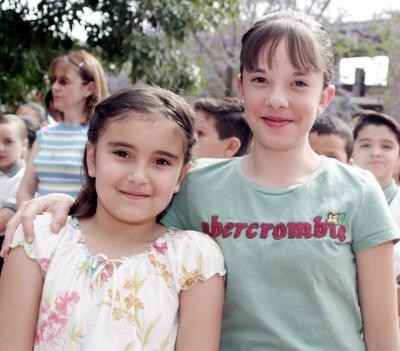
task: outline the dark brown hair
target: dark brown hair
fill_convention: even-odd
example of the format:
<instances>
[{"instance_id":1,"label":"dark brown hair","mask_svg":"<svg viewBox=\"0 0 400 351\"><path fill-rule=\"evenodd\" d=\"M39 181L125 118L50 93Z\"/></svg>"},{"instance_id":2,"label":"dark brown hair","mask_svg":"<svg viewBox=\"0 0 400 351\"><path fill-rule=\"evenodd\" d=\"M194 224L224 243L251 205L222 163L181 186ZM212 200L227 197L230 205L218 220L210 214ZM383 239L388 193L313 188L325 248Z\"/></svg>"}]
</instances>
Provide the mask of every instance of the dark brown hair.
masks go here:
<instances>
[{"instance_id":1,"label":"dark brown hair","mask_svg":"<svg viewBox=\"0 0 400 351\"><path fill-rule=\"evenodd\" d=\"M212 119L220 141L234 136L238 138L241 143L240 147L234 156L241 156L247 154L252 138L252 133L244 117L244 111L239 99L235 98L224 98L220 99L208 98L202 98L195 101L194 106L195 111L201 111L205 113L207 118L212 118Z\"/></svg>"},{"instance_id":2,"label":"dark brown hair","mask_svg":"<svg viewBox=\"0 0 400 351\"><path fill-rule=\"evenodd\" d=\"M351 157L353 149L353 134L351 129L349 125L341 118L329 115L323 115L316 118L312 127L309 133L317 133L318 136L331 135L336 135L345 141L345 149L348 161Z\"/></svg>"},{"instance_id":3,"label":"dark brown hair","mask_svg":"<svg viewBox=\"0 0 400 351\"><path fill-rule=\"evenodd\" d=\"M358 117L358 120L354 128L353 132L354 142L358 137L360 131L369 125L382 126L386 126L395 136L400 146L400 126L398 122L392 117L388 115L374 111L370 110L365 110L361 111L355 116L352 118Z\"/></svg>"},{"instance_id":4,"label":"dark brown hair","mask_svg":"<svg viewBox=\"0 0 400 351\"><path fill-rule=\"evenodd\" d=\"M311 17L303 13L289 10L270 14L254 24L242 37L242 47L240 55L240 73L243 74L243 69L250 71L254 70L257 66L260 54L267 49L267 60L268 66L272 67L272 62L276 52L277 47L282 40L285 40L288 54L291 62L295 68L316 71L322 71L324 76L323 86L325 88L331 83L333 74L334 64L334 59L331 41L327 33L321 25Z\"/></svg>"},{"instance_id":5,"label":"dark brown hair","mask_svg":"<svg viewBox=\"0 0 400 351\"><path fill-rule=\"evenodd\" d=\"M184 165L190 161L192 148L195 142L194 131L194 113L184 99L169 91L158 87L144 86L121 91L109 97L96 105L94 113L90 118L88 133L88 142L95 146L100 136L111 121L119 120L125 118L132 118L132 112L136 112L139 114L147 114L161 118L166 118L175 122L180 126L184 143ZM88 171L86 149L84 153L83 162L83 174L85 183L69 213L79 218L84 218L89 217L95 214L97 205L97 194L95 186L95 178L89 176Z\"/></svg>"}]
</instances>

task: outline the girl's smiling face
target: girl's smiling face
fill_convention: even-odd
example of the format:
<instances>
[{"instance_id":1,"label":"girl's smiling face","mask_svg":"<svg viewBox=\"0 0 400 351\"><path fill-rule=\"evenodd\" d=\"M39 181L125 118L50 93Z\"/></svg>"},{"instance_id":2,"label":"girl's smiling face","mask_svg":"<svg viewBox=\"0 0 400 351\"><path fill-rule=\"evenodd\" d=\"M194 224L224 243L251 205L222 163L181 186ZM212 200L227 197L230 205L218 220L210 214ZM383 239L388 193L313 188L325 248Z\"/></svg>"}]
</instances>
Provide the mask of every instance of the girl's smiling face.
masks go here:
<instances>
[{"instance_id":1,"label":"girl's smiling face","mask_svg":"<svg viewBox=\"0 0 400 351\"><path fill-rule=\"evenodd\" d=\"M88 172L91 177L95 177L97 197L97 214L133 224L142 224L154 222L157 215L167 207L174 193L179 190L179 184L183 176L184 160L184 144L179 125L175 122L162 117L132 112L132 115L128 115L109 123L101 134L95 147L88 143L87 158Z\"/></svg>"},{"instance_id":2,"label":"girl's smiling face","mask_svg":"<svg viewBox=\"0 0 400 351\"><path fill-rule=\"evenodd\" d=\"M335 89L332 85L323 90L323 73L302 69L298 69L293 66L287 53L286 41L282 40L277 46L275 56L272 63L272 68L268 65L266 52L269 48L268 44L261 52L257 67L250 72L243 68L243 74L237 81L239 94L244 101L244 106L246 119L254 135L254 145L270 150L283 151L303 147L308 141L308 135L317 113L325 109L333 97Z\"/></svg>"}]
</instances>

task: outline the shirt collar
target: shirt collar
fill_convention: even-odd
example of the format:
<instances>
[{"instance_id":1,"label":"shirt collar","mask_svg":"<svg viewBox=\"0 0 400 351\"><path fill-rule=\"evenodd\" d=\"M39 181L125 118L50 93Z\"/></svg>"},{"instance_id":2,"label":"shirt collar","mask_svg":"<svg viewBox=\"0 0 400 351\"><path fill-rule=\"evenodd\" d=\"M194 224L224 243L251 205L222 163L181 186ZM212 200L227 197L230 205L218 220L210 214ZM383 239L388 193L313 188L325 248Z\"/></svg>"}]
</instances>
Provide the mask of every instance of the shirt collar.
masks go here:
<instances>
[{"instance_id":1,"label":"shirt collar","mask_svg":"<svg viewBox=\"0 0 400 351\"><path fill-rule=\"evenodd\" d=\"M10 177L10 178L14 176L19 170L25 166L25 162L21 160L22 161L17 162L15 165L10 168L6 170L0 170L0 172L6 176Z\"/></svg>"},{"instance_id":2,"label":"shirt collar","mask_svg":"<svg viewBox=\"0 0 400 351\"><path fill-rule=\"evenodd\" d=\"M398 191L399 188L394 180L392 179L391 183L383 190L387 203L390 204L396 195Z\"/></svg>"}]
</instances>

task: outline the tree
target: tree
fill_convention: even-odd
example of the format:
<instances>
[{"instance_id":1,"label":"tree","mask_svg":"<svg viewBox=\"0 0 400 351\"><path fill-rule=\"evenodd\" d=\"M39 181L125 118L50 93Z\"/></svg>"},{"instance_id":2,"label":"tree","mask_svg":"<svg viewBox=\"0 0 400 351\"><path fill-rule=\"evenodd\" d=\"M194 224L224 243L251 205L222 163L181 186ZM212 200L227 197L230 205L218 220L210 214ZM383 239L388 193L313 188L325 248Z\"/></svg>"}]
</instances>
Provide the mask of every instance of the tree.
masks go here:
<instances>
[{"instance_id":1,"label":"tree","mask_svg":"<svg viewBox=\"0 0 400 351\"><path fill-rule=\"evenodd\" d=\"M0 52L0 104L14 105L26 99L27 93L33 89L43 90L45 83L44 77L50 58L56 54L80 47L86 48L101 58L110 73L118 73L121 68L127 71L133 82L140 80L155 83L178 92L192 92L201 87L202 80L197 63L189 59L181 49L182 44L191 32L210 30L228 16L237 13L239 0L143 0L139 1L123 0L79 0L74 1L40 0L34 8L29 8L27 0L0 0L0 38L2 45ZM73 27L79 24L85 28L88 37L85 43L80 42L72 36Z\"/></svg>"}]
</instances>

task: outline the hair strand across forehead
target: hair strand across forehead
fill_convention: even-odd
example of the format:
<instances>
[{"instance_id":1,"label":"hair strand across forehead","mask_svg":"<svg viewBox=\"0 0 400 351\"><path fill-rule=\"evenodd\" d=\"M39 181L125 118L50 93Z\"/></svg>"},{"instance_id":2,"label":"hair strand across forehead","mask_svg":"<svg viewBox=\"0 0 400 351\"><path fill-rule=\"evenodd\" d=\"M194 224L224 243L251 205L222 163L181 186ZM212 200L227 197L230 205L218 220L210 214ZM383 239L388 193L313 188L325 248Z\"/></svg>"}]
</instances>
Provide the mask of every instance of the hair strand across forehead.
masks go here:
<instances>
[{"instance_id":1,"label":"hair strand across forehead","mask_svg":"<svg viewBox=\"0 0 400 351\"><path fill-rule=\"evenodd\" d=\"M321 71L324 76L324 88L331 84L334 65L332 46L328 35L321 25L309 16L295 11L288 10L271 14L266 16L261 20L257 22L243 35L242 42L242 48L240 56L240 70L242 75L244 69L249 71L253 70L257 67L259 58L261 54L265 54L269 66L271 66L278 46L282 41L286 41L287 52L293 66L298 69L314 71Z\"/></svg>"}]
</instances>

